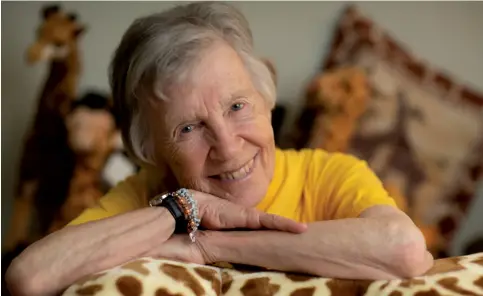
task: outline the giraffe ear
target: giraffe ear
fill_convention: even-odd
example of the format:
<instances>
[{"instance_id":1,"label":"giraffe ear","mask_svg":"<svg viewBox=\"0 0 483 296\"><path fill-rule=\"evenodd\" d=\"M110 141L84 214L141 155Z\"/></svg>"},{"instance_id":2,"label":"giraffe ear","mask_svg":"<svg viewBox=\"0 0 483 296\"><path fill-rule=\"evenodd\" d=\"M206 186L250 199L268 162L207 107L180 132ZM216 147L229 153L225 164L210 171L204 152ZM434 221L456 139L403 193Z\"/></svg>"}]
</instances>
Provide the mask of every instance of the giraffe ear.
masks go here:
<instances>
[{"instance_id":1,"label":"giraffe ear","mask_svg":"<svg viewBox=\"0 0 483 296\"><path fill-rule=\"evenodd\" d=\"M84 26L82 26L78 28L74 31L74 36L77 37L78 37L83 34L87 31L87 28Z\"/></svg>"},{"instance_id":2,"label":"giraffe ear","mask_svg":"<svg viewBox=\"0 0 483 296\"><path fill-rule=\"evenodd\" d=\"M42 10L42 14L41 15L44 21L45 20L46 20L51 16L60 12L60 10L61 10L59 5L47 5L49 6L45 6Z\"/></svg>"}]
</instances>

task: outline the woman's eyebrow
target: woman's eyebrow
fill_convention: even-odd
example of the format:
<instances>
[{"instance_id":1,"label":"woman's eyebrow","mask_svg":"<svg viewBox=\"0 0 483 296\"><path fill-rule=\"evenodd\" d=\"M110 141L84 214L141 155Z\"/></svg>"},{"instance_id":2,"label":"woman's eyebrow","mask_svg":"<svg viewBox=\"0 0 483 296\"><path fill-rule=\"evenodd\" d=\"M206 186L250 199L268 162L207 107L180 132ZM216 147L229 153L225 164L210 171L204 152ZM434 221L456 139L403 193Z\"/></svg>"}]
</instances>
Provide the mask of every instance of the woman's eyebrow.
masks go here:
<instances>
[{"instance_id":1,"label":"woman's eyebrow","mask_svg":"<svg viewBox=\"0 0 483 296\"><path fill-rule=\"evenodd\" d=\"M253 92L253 90L249 89L241 89L237 91L236 91L231 94L231 96L224 100L222 104L226 106L227 105L231 105L233 102L242 97L246 97L251 95Z\"/></svg>"}]
</instances>

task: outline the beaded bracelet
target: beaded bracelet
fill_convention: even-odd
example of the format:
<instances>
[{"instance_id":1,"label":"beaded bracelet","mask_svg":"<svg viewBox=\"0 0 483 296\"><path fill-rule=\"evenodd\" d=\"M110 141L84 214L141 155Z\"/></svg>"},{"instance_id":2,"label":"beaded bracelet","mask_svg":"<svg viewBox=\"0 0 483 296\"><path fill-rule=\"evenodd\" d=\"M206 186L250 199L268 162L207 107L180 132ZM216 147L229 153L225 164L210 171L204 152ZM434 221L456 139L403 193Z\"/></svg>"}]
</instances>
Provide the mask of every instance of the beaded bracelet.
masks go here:
<instances>
[{"instance_id":1,"label":"beaded bracelet","mask_svg":"<svg viewBox=\"0 0 483 296\"><path fill-rule=\"evenodd\" d=\"M176 222L177 226L186 227L186 231L187 231L192 242L195 242L195 235L200 223L200 220L198 216L198 210L197 203L190 191L184 188L182 188L174 192L161 195L159 195L150 200L149 203L150 206L162 206L167 208L173 216ZM183 214L183 221L180 221L180 212L184 213ZM169 201L172 197L177 203L169 202ZM175 203L178 207L177 209L173 208Z\"/></svg>"}]
</instances>

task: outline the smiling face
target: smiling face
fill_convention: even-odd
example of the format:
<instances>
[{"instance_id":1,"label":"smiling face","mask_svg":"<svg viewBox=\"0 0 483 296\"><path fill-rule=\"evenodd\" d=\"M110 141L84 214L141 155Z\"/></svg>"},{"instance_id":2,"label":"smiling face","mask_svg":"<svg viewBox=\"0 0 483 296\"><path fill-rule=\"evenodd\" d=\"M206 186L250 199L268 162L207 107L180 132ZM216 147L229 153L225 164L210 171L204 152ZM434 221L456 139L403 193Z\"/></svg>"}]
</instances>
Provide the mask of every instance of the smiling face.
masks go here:
<instances>
[{"instance_id":1,"label":"smiling face","mask_svg":"<svg viewBox=\"0 0 483 296\"><path fill-rule=\"evenodd\" d=\"M247 206L255 206L264 197L271 180L274 168L275 146L271 121L270 104L262 97L253 84L251 78L242 61L235 51L224 43L216 43L204 51L204 55L195 65L186 81L167 90L168 101L155 102L147 110L149 123L157 129L152 129L152 138L155 142L155 158L160 166L166 163L178 181L179 186L205 192Z\"/></svg>"}]
</instances>

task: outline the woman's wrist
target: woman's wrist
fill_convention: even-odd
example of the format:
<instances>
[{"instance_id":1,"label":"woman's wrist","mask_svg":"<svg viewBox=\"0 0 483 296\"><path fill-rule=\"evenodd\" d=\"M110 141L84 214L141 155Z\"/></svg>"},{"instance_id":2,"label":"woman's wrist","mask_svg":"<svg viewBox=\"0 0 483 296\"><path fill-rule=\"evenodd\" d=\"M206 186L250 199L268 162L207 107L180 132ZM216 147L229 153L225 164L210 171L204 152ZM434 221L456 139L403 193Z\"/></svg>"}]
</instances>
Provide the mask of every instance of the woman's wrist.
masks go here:
<instances>
[{"instance_id":1,"label":"woman's wrist","mask_svg":"<svg viewBox=\"0 0 483 296\"><path fill-rule=\"evenodd\" d=\"M218 262L227 262L232 261L233 257L237 257L230 252L236 252L233 247L229 245L231 243L226 241L226 236L224 236L224 232L208 230L204 230L199 232L196 240L196 246L201 254L204 260L205 264L212 264Z\"/></svg>"},{"instance_id":2,"label":"woman's wrist","mask_svg":"<svg viewBox=\"0 0 483 296\"><path fill-rule=\"evenodd\" d=\"M176 222L174 217L170 212L169 210L164 207L154 207L154 210L158 211L159 215L158 214L159 225L161 225L166 228L167 232L169 233L169 237L174 233L176 226Z\"/></svg>"}]
</instances>

